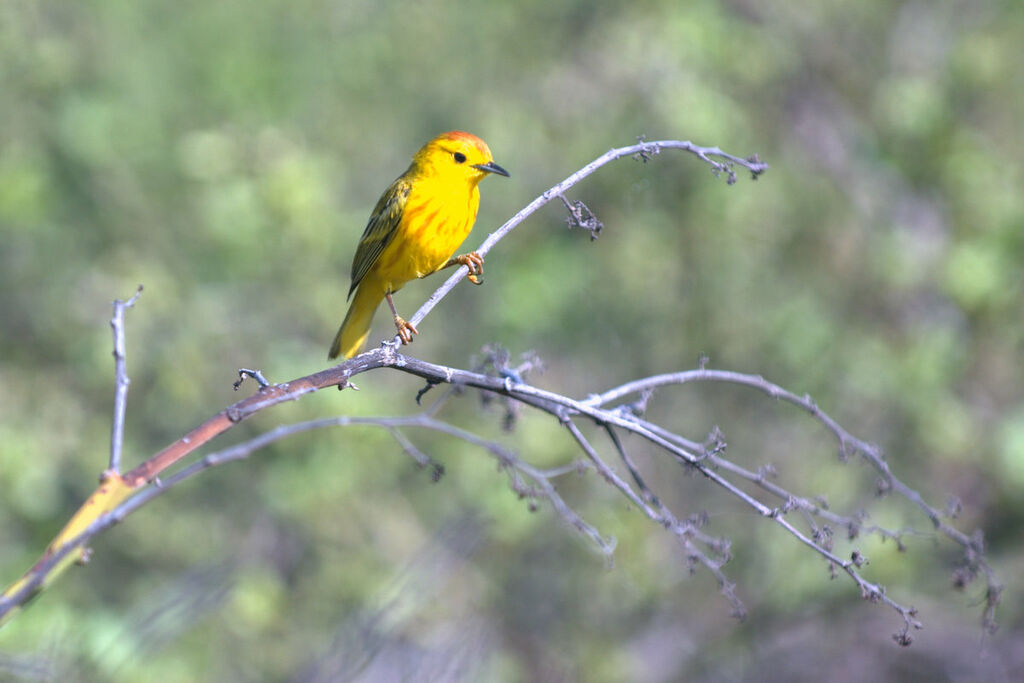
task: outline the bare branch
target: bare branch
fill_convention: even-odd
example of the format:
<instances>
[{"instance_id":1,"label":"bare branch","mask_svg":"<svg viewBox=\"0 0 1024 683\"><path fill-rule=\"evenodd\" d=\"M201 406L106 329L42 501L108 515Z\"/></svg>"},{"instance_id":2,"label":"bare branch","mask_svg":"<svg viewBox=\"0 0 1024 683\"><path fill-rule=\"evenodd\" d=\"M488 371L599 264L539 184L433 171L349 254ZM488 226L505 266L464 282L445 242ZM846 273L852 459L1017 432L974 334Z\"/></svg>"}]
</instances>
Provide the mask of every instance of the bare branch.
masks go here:
<instances>
[{"instance_id":1,"label":"bare branch","mask_svg":"<svg viewBox=\"0 0 1024 683\"><path fill-rule=\"evenodd\" d=\"M597 406L621 399L634 393L649 391L657 387L707 381L730 383L754 388L773 398L790 403L806 411L833 433L839 443L839 457L845 460L854 451L879 472L885 490L902 496L923 511L937 531L964 547L966 565L970 573L983 572L988 583L987 593L989 605L983 618L983 625L990 630L994 628L994 605L998 603L1002 587L990 565L984 559L984 546L981 534L967 535L944 521L942 512L927 503L921 495L894 475L879 448L853 436L826 413L819 408L809 396L799 396L756 375L749 375L728 371L701 368L696 370L658 375L627 383L585 400L584 404ZM899 535L890 532L895 538Z\"/></svg>"},{"instance_id":2,"label":"bare branch","mask_svg":"<svg viewBox=\"0 0 1024 683\"><path fill-rule=\"evenodd\" d=\"M281 384L269 384L257 370L239 370L240 380L249 375L261 385L255 394L231 405L123 476L119 474L128 379L124 370L124 310L135 304L138 292L128 302L115 302L113 319L117 388L107 488L100 487L90 500L100 504L92 515L73 518L35 566L0 597L0 621L32 596L70 560L84 557L85 544L94 536L182 482L210 468L243 459L282 439L311 430L340 426L370 426L388 431L402 450L423 466L432 465L435 481L444 470L405 433L416 428L433 430L482 449L494 457L513 491L534 510L545 500L565 523L579 531L610 559L616 539L604 537L565 502L552 482L559 477L593 470L648 518L673 533L693 567L703 566L714 576L737 617L746 611L722 568L730 559L730 541L706 533L707 514L676 515L646 480L620 437L634 433L691 472L700 474L728 496L772 522L822 558L833 573L845 572L868 600L888 605L903 618L903 629L893 637L902 645L911 643L910 630L922 628L914 609L889 598L884 587L864 578L867 559L855 548L847 560L834 548L833 527L844 527L851 540L864 531L901 543L902 536L916 531L865 525L861 512L845 515L829 510L824 500L798 495L773 481L774 470L766 465L754 472L725 458L726 440L716 429L703 444L645 418L645 409L657 387L712 381L746 386L804 410L836 436L842 460L855 453L877 470L883 490L903 497L923 512L938 532L962 546L965 559L955 578L959 587L983 573L988 581L984 616L986 627L994 628L994 613L1002 588L985 558L980 532L969 536L953 527L919 493L894 476L879 447L854 438L807 396L801 397L757 376L708 369L704 358L696 370L647 377L580 400L526 383L526 374L541 364L531 355L517 366L510 365L508 351L497 346L484 348L484 359L467 370L435 364L398 353L395 340L326 370ZM208 454L166 477L168 468L251 415L328 387L351 388L354 376L379 368L397 369L427 382L415 397L418 405L429 390L441 384L449 385L430 406L409 417L336 417L281 426L239 444ZM511 430L523 405L556 418L586 457L546 469L536 468L511 449L437 418L449 400L470 388L478 389L483 397L499 398L506 410L505 426ZM737 166L749 170L755 178L768 168L755 157L745 159L683 141L640 142L636 145L611 150L540 195L487 238L477 251L482 255L539 208L556 197L566 204L570 223L597 234L602 224L582 202L566 199L565 192L605 164L628 156L646 162L667 148L692 153L733 184ZM630 476L621 478L579 427L586 420L604 431ZM409 321L417 325L465 275L461 267L437 289Z\"/></svg>"},{"instance_id":3,"label":"bare branch","mask_svg":"<svg viewBox=\"0 0 1024 683\"><path fill-rule=\"evenodd\" d=\"M551 479L581 470L579 463L547 471L534 468L500 445L423 413L408 417L385 418L340 416L281 426L237 445L209 454L165 479L158 480L142 488L128 500L109 512L99 516L89 526L37 563L14 590L0 596L0 624L13 609L26 603L42 587L53 570L67 557L90 541L94 536L116 524L157 497L164 494L185 481L210 468L244 459L278 441L294 435L328 427L369 426L386 429L397 438L400 429L410 427L425 428L444 433L486 450L496 456L503 467L509 470L513 479L513 489L523 497L547 499L560 517L591 540L603 554L610 557L616 545L615 538L605 539L594 527L585 521L566 504L551 483ZM429 463L430 459L403 437L399 441L404 451L408 445ZM527 485L519 477L520 473L529 478L534 485Z\"/></svg>"},{"instance_id":4,"label":"bare branch","mask_svg":"<svg viewBox=\"0 0 1024 683\"><path fill-rule=\"evenodd\" d=\"M712 167L712 171L716 176L726 172L729 185L736 181L734 166L740 166L749 170L755 179L769 168L768 164L760 161L756 155L743 159L729 154L716 147L700 147L688 141L668 140L647 142L642 140L635 145L610 150L544 192L488 236L475 251L483 257L506 235L547 203L555 199L565 202L574 218L579 211L579 225L589 230L593 239L600 230L599 222L582 203L572 204L565 198L564 193L603 166L615 160L631 157L646 161L657 155L664 149L675 149L690 152ZM469 272L467 266L460 266L424 303L408 321L417 326L426 316ZM397 348L401 341L397 335L389 342ZM717 157L725 161L717 161L711 157Z\"/></svg>"},{"instance_id":5,"label":"bare branch","mask_svg":"<svg viewBox=\"0 0 1024 683\"><path fill-rule=\"evenodd\" d=\"M720 564L692 545L695 539L718 551L725 546L710 537L696 535L692 524L679 522L659 501L657 495L643 484L644 497L637 493L606 464L573 421L573 416L587 417L606 430L613 427L635 433L673 455L682 464L697 471L764 517L772 520L798 540L850 576L866 599L891 606L905 622L904 639L909 629L921 627L914 610L891 599L882 587L863 578L859 571L864 558L843 559L784 519L787 512L796 508L819 513L812 504L789 495L780 507L768 507L714 470L740 473L719 455L710 456L691 447L696 444L636 416L634 412L602 407L604 397L626 395L619 389L581 401L504 378L434 364L397 353L388 344L326 371L268 388L228 408L213 420L221 431L252 414L283 401L292 400L323 387L345 385L354 374L381 367L395 368L433 383L446 383L456 387L471 387L515 399L558 418L588 456L596 471L650 518L679 536L690 557L713 572L738 615L744 613L731 584L720 571ZM321 427L363 424L394 430L412 426L432 428L488 449L511 474L513 489L528 497L537 495L548 500L560 516L595 542L608 555L615 543L604 538L565 504L544 474L501 447L432 417L429 412L412 418L331 418L281 427L233 447L208 455L155 485L147 487L107 515L99 526L91 525L83 534L34 567L32 580L21 586L22 591L0 600L0 615L29 595L61 557L99 531L116 522L153 497L209 467L237 460L286 436ZM674 374L676 380L732 381L761 389L807 409L808 402L755 377L706 370ZM667 382L667 375L634 383L638 392ZM124 477L155 470L146 463ZM989 590L993 609L998 597L997 585ZM979 551L974 560L978 567L988 567ZM185 437L178 448L194 450ZM518 479L519 475L530 477L533 488ZM816 409L811 411L820 420L828 417ZM776 495L783 496L783 490L766 488ZM748 481L755 475L743 473Z\"/></svg>"},{"instance_id":6,"label":"bare branch","mask_svg":"<svg viewBox=\"0 0 1024 683\"><path fill-rule=\"evenodd\" d=\"M121 465L124 424L125 419L128 387L130 382L126 372L125 353L124 313L126 309L132 308L143 291L143 286L140 284L133 296L126 301L118 300L113 301L113 313L110 323L113 334L113 356L115 360L115 390L114 411L112 423L109 463L107 473L119 473Z\"/></svg>"},{"instance_id":7,"label":"bare branch","mask_svg":"<svg viewBox=\"0 0 1024 683\"><path fill-rule=\"evenodd\" d=\"M652 491L642 478L638 469L629 456L615 429L606 424L605 429L617 451L643 495L659 513L666 522L665 526L674 533L692 561L702 564L717 580L722 594L731 603L733 610L732 615L741 620L746 617L746 608L735 592L735 584L728 579L721 568L730 558L728 541L711 537L700 531L697 525L689 521L683 525ZM719 559L715 560L696 547L694 540L698 540L708 546Z\"/></svg>"},{"instance_id":8,"label":"bare branch","mask_svg":"<svg viewBox=\"0 0 1024 683\"><path fill-rule=\"evenodd\" d=\"M233 388L236 392L240 388L246 377L250 377L256 381L260 389L266 388L270 386L270 382L265 378L261 372L257 369L239 368L238 373L239 379L232 384Z\"/></svg>"}]
</instances>

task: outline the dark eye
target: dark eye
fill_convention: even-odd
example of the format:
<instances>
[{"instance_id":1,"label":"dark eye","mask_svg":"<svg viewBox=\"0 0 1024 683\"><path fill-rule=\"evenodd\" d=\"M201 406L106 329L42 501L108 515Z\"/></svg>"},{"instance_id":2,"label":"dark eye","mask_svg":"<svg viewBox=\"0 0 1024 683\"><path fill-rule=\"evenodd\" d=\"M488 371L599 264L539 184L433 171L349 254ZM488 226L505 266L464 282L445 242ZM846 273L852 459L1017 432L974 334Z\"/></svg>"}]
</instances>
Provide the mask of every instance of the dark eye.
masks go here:
<instances>
[{"instance_id":1,"label":"dark eye","mask_svg":"<svg viewBox=\"0 0 1024 683\"><path fill-rule=\"evenodd\" d=\"M461 164L465 162L467 158L463 153L459 152L454 152L453 156L456 163Z\"/></svg>"}]
</instances>

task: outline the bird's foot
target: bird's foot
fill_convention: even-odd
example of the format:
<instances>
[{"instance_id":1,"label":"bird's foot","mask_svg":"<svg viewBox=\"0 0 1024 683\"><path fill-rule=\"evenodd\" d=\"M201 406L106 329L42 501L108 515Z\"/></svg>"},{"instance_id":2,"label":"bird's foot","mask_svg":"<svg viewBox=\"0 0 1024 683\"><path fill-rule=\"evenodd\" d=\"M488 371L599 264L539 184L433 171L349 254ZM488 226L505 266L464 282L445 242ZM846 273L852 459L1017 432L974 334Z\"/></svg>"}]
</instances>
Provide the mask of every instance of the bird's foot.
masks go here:
<instances>
[{"instance_id":1,"label":"bird's foot","mask_svg":"<svg viewBox=\"0 0 1024 683\"><path fill-rule=\"evenodd\" d=\"M478 252L468 252L470 253L458 255L452 258L446 266L459 265L463 265L467 267L469 271L467 275L467 279L474 284L479 285L483 283L483 268L484 258Z\"/></svg>"},{"instance_id":2,"label":"bird's foot","mask_svg":"<svg viewBox=\"0 0 1024 683\"><path fill-rule=\"evenodd\" d=\"M399 336L403 344L406 345L413 341L413 335L418 333L418 331L414 325L396 314L394 317L394 322Z\"/></svg>"}]
</instances>

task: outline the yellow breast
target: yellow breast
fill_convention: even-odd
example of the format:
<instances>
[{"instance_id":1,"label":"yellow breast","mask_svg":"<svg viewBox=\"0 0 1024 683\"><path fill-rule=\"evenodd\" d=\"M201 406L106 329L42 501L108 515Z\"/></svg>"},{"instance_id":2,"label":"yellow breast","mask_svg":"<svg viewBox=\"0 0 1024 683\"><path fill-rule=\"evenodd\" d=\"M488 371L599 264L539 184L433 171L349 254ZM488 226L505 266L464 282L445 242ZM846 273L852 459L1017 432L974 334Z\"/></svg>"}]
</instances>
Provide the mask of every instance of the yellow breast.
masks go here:
<instances>
[{"instance_id":1,"label":"yellow breast","mask_svg":"<svg viewBox=\"0 0 1024 683\"><path fill-rule=\"evenodd\" d=\"M385 286L396 292L405 282L428 275L444 266L467 237L473 227L479 206L479 192L476 187L456 186L450 183L424 182L422 178L414 187L407 200L397 233L382 253L376 268Z\"/></svg>"}]
</instances>

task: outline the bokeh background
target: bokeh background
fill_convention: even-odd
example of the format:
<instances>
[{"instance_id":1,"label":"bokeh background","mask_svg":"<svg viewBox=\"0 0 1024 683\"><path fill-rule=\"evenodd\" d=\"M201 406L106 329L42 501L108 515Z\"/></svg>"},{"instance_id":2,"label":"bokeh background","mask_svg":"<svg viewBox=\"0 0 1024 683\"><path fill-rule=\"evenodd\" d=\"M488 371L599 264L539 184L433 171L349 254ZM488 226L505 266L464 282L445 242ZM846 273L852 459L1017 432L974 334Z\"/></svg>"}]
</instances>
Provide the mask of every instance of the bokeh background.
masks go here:
<instances>
[{"instance_id":1,"label":"bokeh background","mask_svg":"<svg viewBox=\"0 0 1024 683\"><path fill-rule=\"evenodd\" d=\"M485 287L461 286L428 318L410 352L437 362L468 367L485 343L538 353L547 366L535 383L579 397L646 374L692 368L704 352L713 367L758 373L800 394L808 392L855 435L883 446L896 473L940 508L953 496L964 502L959 527L982 530L1006 588L998 634L984 637L978 625L983 586L951 590L958 550L928 534L907 537L907 553L864 539L868 576L920 610L926 627L908 650L892 644L897 615L861 601L856 589L775 527L632 440L633 454L679 516L707 512L709 532L732 538L734 558L726 569L751 613L737 623L707 571L692 572L677 545L592 474L561 483L568 502L619 544L612 567L545 505L530 513L486 452L430 434L406 434L448 471L434 484L386 434L357 428L302 435L179 487L97 540L92 564L69 573L0 633L0 678L14 680L290 680L663 681L688 680L1020 680L1024 666L1020 592L1024 506L1024 167L1024 5L1016 2L538 1L503 3L329 1L125 2L7 0L0 13L0 582L17 579L94 486L107 454L113 391L109 302L146 288L127 320L129 395L125 458L134 465L239 397L230 387L238 367L257 367L275 382L318 371L344 309L351 257L370 207L421 144L443 130L467 129L484 137L512 177L487 179L473 245L533 197L609 148L647 137L687 139L744 156L756 152L773 167L762 179L729 187L689 154L665 153L648 163L620 160L573 190L607 226L599 241L565 228L563 209L548 206L515 231L488 257ZM698 440L719 425L734 459L753 468L772 462L782 483L805 495L825 494L840 512L868 509L876 521L928 531L928 521L900 501L874 499L871 473L856 462L841 466L824 431L798 411L737 388L703 386L659 392L650 415ZM359 379L360 392L325 392L261 414L214 444L222 446L284 423L328 415L412 414L420 382L379 371ZM442 417L514 448L528 461L549 466L577 457L569 437L548 419L524 413L513 433L502 432L502 412L467 393L443 409ZM398 302L410 314L441 280L436 277L403 289ZM387 316L378 316L375 339L388 333Z\"/></svg>"}]
</instances>

